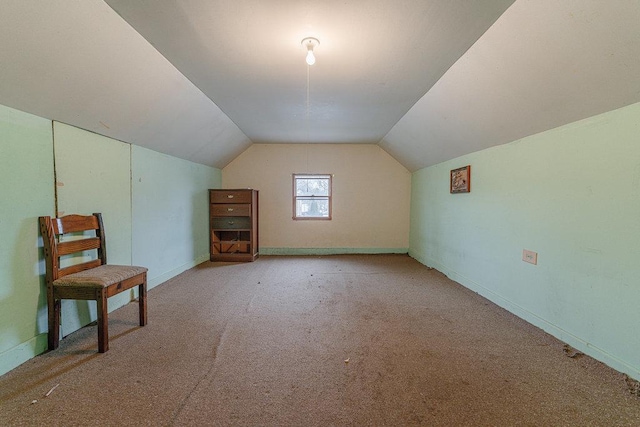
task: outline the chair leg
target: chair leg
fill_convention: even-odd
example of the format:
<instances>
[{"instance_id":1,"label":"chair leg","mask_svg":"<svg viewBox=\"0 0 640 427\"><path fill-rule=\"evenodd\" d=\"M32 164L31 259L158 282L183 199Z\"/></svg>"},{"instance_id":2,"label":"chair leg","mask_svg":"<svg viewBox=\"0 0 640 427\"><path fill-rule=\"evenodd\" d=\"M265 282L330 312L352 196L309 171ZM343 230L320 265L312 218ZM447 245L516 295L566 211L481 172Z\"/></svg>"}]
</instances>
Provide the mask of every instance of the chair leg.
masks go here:
<instances>
[{"instance_id":1,"label":"chair leg","mask_svg":"<svg viewBox=\"0 0 640 427\"><path fill-rule=\"evenodd\" d=\"M55 350L59 345L60 318L61 310L61 300L56 300L52 295L48 299L48 350Z\"/></svg>"},{"instance_id":2,"label":"chair leg","mask_svg":"<svg viewBox=\"0 0 640 427\"><path fill-rule=\"evenodd\" d=\"M99 353L104 353L109 350L108 335L108 321L107 298L106 290L100 290L98 293L96 301L97 301L97 314L98 336L98 349Z\"/></svg>"},{"instance_id":3,"label":"chair leg","mask_svg":"<svg viewBox=\"0 0 640 427\"><path fill-rule=\"evenodd\" d=\"M147 285L146 272L144 276L144 281L139 287L139 320L140 326L145 326L147 323Z\"/></svg>"}]
</instances>

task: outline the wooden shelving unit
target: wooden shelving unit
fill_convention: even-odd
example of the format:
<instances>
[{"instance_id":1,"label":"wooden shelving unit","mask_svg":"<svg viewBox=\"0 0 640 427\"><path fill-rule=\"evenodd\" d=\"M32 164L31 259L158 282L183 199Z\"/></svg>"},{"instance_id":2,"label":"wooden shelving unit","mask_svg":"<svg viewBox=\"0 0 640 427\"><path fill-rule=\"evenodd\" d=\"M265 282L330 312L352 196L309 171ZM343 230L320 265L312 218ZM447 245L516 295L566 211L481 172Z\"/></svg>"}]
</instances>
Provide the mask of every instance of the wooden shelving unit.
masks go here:
<instances>
[{"instance_id":1,"label":"wooden shelving unit","mask_svg":"<svg viewBox=\"0 0 640 427\"><path fill-rule=\"evenodd\" d=\"M251 189L213 190L209 191L210 207L210 261L250 262L256 260L259 254L258 247L258 191Z\"/></svg>"}]
</instances>

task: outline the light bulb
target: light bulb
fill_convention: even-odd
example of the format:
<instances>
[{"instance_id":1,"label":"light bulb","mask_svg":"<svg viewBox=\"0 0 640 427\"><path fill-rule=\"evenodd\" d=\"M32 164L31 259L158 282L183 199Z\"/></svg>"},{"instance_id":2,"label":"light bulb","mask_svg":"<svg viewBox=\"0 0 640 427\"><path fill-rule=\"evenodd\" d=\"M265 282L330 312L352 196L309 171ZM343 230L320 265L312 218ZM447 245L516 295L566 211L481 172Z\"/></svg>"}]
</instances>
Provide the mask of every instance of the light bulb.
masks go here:
<instances>
[{"instance_id":1,"label":"light bulb","mask_svg":"<svg viewBox=\"0 0 640 427\"><path fill-rule=\"evenodd\" d=\"M315 58L312 48L311 47L308 51L306 58L306 63L311 66L311 65L315 64L316 59Z\"/></svg>"},{"instance_id":2,"label":"light bulb","mask_svg":"<svg viewBox=\"0 0 640 427\"><path fill-rule=\"evenodd\" d=\"M314 47L318 46L320 43L318 39L313 37L307 37L301 41L302 46L307 47L306 63L310 66L316 63L316 59L314 53L313 54Z\"/></svg>"}]
</instances>

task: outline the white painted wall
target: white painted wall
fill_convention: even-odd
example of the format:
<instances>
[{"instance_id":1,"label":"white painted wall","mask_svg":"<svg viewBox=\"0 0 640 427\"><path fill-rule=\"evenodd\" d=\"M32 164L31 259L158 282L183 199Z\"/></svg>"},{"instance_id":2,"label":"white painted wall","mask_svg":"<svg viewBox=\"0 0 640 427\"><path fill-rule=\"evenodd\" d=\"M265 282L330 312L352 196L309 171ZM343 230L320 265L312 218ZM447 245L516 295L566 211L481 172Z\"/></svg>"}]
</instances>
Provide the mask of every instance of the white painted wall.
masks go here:
<instances>
[{"instance_id":1,"label":"white painted wall","mask_svg":"<svg viewBox=\"0 0 640 427\"><path fill-rule=\"evenodd\" d=\"M360 144L254 144L222 170L222 183L224 188L253 188L259 190L260 226L259 242L261 254L346 253L406 252L408 247L410 192L410 172L377 146ZM324 173L333 174L333 201L332 221L293 221L292 216L292 173Z\"/></svg>"},{"instance_id":2,"label":"white painted wall","mask_svg":"<svg viewBox=\"0 0 640 427\"><path fill-rule=\"evenodd\" d=\"M640 289L640 184L640 103L629 106L507 144L468 155L417 171L413 174L412 191L410 255L556 336L576 348L636 378L640 378L640 341L638 337ZM449 194L449 170L468 164L472 167L472 191L467 194ZM538 265L525 264L521 259L523 248L538 252Z\"/></svg>"}]
</instances>

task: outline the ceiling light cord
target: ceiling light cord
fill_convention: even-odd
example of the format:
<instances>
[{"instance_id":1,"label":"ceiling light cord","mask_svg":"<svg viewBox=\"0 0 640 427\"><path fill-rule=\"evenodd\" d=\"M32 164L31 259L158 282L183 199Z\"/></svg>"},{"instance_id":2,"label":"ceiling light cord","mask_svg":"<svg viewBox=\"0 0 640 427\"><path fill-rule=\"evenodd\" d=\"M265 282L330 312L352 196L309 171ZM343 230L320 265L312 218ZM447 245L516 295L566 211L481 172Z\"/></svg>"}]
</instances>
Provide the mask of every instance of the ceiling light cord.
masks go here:
<instances>
[{"instance_id":1,"label":"ceiling light cord","mask_svg":"<svg viewBox=\"0 0 640 427\"><path fill-rule=\"evenodd\" d=\"M309 142L310 136L310 69L310 65L307 65L306 92L306 131L307 135L306 136L307 142Z\"/></svg>"}]
</instances>

